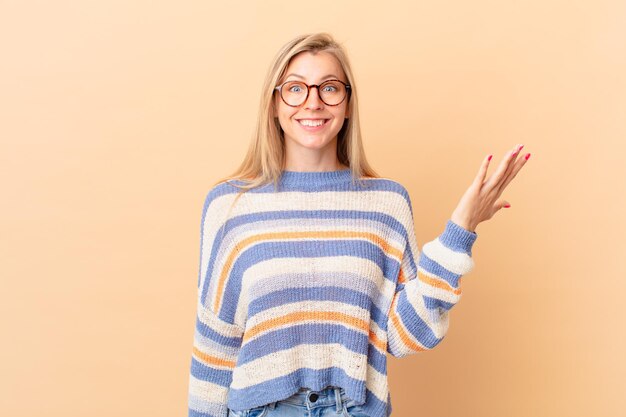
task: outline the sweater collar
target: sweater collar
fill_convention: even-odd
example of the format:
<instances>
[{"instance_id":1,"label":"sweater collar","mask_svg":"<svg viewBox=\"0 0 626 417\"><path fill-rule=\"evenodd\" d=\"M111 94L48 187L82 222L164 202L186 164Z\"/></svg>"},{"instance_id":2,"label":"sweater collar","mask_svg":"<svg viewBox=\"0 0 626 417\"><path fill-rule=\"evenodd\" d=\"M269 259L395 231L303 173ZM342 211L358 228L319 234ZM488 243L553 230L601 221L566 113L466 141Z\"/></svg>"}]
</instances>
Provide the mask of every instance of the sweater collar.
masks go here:
<instances>
[{"instance_id":1,"label":"sweater collar","mask_svg":"<svg viewBox=\"0 0 626 417\"><path fill-rule=\"evenodd\" d=\"M285 185L296 185L294 186L303 185L325 185L339 183L343 182L351 178L351 169L349 168L331 171L299 171L283 170L280 178L280 182Z\"/></svg>"}]
</instances>

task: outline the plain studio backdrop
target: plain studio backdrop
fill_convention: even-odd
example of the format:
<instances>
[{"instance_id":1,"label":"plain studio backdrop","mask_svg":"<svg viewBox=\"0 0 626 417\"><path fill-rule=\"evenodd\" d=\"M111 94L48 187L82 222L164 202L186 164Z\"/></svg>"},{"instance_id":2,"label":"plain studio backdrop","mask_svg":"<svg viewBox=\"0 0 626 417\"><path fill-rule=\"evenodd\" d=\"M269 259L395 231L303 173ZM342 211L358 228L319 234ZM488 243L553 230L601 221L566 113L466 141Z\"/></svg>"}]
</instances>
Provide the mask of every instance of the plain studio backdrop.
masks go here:
<instances>
[{"instance_id":1,"label":"plain studio backdrop","mask_svg":"<svg viewBox=\"0 0 626 417\"><path fill-rule=\"evenodd\" d=\"M404 184L412 196L419 247L439 234L475 174L485 154L494 153L491 174L506 152L519 142L532 157L502 195L512 206L476 228L475 269L462 279L463 297L452 313L449 335L435 350L400 359L390 358L389 377L394 417L625 416L626 334L624 330L626 142L626 1L385 1L249 2L177 1L7 1L0 1L0 255L2 344L0 354L0 416L185 416L195 315L201 209L211 183L234 170L243 157L254 128L263 78L275 53L289 39L303 33L328 31L346 46L355 71L366 150L377 172Z\"/></svg>"}]
</instances>

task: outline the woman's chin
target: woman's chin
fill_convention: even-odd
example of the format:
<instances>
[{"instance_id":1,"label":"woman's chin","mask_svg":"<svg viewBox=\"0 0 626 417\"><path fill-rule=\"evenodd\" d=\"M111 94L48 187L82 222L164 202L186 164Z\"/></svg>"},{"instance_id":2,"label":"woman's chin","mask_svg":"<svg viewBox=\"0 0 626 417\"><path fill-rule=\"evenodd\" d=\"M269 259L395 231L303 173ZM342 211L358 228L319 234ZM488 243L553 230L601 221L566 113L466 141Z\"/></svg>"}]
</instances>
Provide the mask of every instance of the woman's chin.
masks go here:
<instances>
[{"instance_id":1,"label":"woman's chin","mask_svg":"<svg viewBox=\"0 0 626 417\"><path fill-rule=\"evenodd\" d=\"M325 137L321 137L312 135L310 136L299 137L296 141L300 146L313 149L320 149L325 147L329 145L332 141Z\"/></svg>"}]
</instances>

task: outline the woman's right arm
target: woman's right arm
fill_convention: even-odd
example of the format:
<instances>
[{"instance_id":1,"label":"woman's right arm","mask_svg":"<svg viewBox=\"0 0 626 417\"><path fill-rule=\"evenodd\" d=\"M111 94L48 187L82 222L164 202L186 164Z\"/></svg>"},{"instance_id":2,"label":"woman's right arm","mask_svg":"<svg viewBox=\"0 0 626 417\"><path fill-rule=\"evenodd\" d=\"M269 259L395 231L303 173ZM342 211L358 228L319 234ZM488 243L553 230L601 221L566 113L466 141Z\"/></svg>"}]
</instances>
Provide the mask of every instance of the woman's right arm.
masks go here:
<instances>
[{"instance_id":1,"label":"woman's right arm","mask_svg":"<svg viewBox=\"0 0 626 417\"><path fill-rule=\"evenodd\" d=\"M218 217L210 214L209 210L212 202L215 197L215 193L209 192L205 200L202 214L200 240L200 264L198 280L197 303L194 334L189 377L188 404L188 417L228 417L227 398L243 335L243 330L237 325L226 321L213 312L209 287L213 266L211 261L216 244L216 239L218 226L211 223Z\"/></svg>"}]
</instances>

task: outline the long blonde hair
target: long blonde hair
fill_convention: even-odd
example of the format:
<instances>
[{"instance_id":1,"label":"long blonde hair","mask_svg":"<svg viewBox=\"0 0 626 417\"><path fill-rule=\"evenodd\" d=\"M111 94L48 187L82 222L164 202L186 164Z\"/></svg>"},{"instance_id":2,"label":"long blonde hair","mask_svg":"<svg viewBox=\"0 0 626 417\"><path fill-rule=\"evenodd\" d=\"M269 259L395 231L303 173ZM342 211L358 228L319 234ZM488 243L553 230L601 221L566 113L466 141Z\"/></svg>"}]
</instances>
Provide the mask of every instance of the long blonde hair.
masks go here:
<instances>
[{"instance_id":1,"label":"long blonde hair","mask_svg":"<svg viewBox=\"0 0 626 417\"><path fill-rule=\"evenodd\" d=\"M336 41L329 33L322 32L297 36L288 42L278 51L266 75L261 97L256 128L244 159L234 173L217 181L214 185L232 180L241 180L244 184L231 184L245 191L270 183L276 185L284 166L285 154L284 136L278 119L273 97L276 85L284 75L289 64L294 56L302 52L316 53L322 51L330 53L338 60L351 87L348 104L349 114L337 136L337 157L339 162L350 167L353 181L366 177L380 178L367 161L363 146L359 119L357 87L346 52L341 44Z\"/></svg>"}]
</instances>

